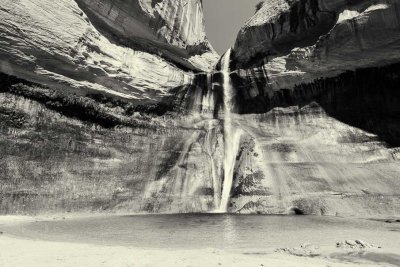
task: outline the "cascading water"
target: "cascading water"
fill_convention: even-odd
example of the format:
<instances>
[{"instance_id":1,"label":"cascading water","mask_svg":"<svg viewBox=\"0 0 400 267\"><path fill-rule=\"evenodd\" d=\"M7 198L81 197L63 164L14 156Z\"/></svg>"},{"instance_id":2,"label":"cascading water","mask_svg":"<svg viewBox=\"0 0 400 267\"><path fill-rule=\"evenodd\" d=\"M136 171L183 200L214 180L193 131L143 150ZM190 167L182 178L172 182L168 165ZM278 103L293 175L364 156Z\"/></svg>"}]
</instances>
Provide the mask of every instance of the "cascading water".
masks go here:
<instances>
[{"instance_id":1,"label":"cascading water","mask_svg":"<svg viewBox=\"0 0 400 267\"><path fill-rule=\"evenodd\" d=\"M224 179L221 197L220 208L219 206L218 212L227 212L233 181L233 175L236 159L237 152L239 148L240 138L241 132L233 127L232 121L233 99L233 94L231 85L230 72L230 61L231 49L229 49L224 56L221 62L221 68L223 75L223 87L224 109L224 138L225 142L224 163Z\"/></svg>"}]
</instances>

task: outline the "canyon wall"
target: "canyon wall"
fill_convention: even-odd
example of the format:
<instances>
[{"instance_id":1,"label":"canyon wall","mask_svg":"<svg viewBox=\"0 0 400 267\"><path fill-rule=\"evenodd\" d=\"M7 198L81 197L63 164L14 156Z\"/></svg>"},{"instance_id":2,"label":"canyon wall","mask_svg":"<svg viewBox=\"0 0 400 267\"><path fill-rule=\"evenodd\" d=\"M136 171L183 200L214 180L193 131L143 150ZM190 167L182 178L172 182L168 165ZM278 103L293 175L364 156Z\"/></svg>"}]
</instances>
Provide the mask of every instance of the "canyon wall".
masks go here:
<instances>
[{"instance_id":1,"label":"canyon wall","mask_svg":"<svg viewBox=\"0 0 400 267\"><path fill-rule=\"evenodd\" d=\"M202 102L203 86L208 87L207 75L195 74L211 69L218 57L205 37L201 1L75 1L71 0L53 1L14 1L2 0L0 11L0 86L1 172L0 207L1 213L31 213L81 211L170 212L187 212L206 211L215 208L222 169L217 160L222 149L218 144L222 137L220 124L214 120L212 112L204 112L205 119L191 116L198 111Z\"/></svg>"},{"instance_id":2,"label":"canyon wall","mask_svg":"<svg viewBox=\"0 0 400 267\"><path fill-rule=\"evenodd\" d=\"M267 1L240 31L230 57L224 54L224 64L217 64L218 58L204 32L202 7L200 0L115 0L10 1L0 0L0 54L0 179L0 213L107 212L157 213L192 212L217 212L279 214L306 214L356 216L397 216L400 209L400 166L399 51L400 15L397 0L364 1L326 0ZM230 193L227 210L220 209L222 192ZM234 141L239 150L227 148L232 132L239 132ZM229 117L225 113L229 102Z\"/></svg>"},{"instance_id":3,"label":"canyon wall","mask_svg":"<svg viewBox=\"0 0 400 267\"><path fill-rule=\"evenodd\" d=\"M239 33L233 52L231 68L235 70L231 75L236 97L237 120L237 127L244 129L247 134L243 138L235 168L235 185L232 191L231 211L247 213L283 213L344 215L349 216L394 216L399 214L399 172L400 118L398 85L400 24L399 1L277 1L264 1L263 6L247 23Z\"/></svg>"},{"instance_id":4,"label":"canyon wall","mask_svg":"<svg viewBox=\"0 0 400 267\"><path fill-rule=\"evenodd\" d=\"M396 0L384 1L351 1L351 5L345 1L291 1L289 6L288 1L266 1L261 9L247 23L239 33L234 49L236 68L241 69L240 75L245 76L247 71L253 70L257 76L268 75L270 88L277 90L281 88L291 89L297 84L311 82L315 79L323 77L332 77L349 70L374 66L381 66L391 64L399 61L398 45L399 41L400 16L398 6L400 2Z\"/></svg>"},{"instance_id":5,"label":"canyon wall","mask_svg":"<svg viewBox=\"0 0 400 267\"><path fill-rule=\"evenodd\" d=\"M50 1L16 1L2 0L0 14L2 18L0 24L0 71L26 80L83 95L87 93L99 93L110 94L116 97L130 99L139 103L162 101L174 88L191 83L193 76L192 71L199 71L199 66L205 69L212 68L213 61L217 56L206 39L203 28L201 5L198 1L184 1L179 5L172 5L167 1L155 4L151 13L148 4L141 1L130 1L130 10L121 6L125 1L77 1L79 5L74 0ZM98 31L104 23L111 26L112 36L105 30ZM89 18L80 7L81 4L88 10ZM153 47L151 52L140 47ZM129 12L119 14L120 9ZM164 11L156 14L158 8ZM92 13L99 14L95 19ZM173 54L174 58L169 57L168 53ZM166 4L170 9L161 6ZM187 18L194 16L193 21ZM136 41L124 42L131 39ZM138 26L132 28L133 23ZM176 37L173 41L172 36Z\"/></svg>"},{"instance_id":6,"label":"canyon wall","mask_svg":"<svg viewBox=\"0 0 400 267\"><path fill-rule=\"evenodd\" d=\"M212 70L214 64L218 57L206 37L202 4L200 0L181 0L177 1L167 0L162 1L150 0L131 0L127 1L119 0L115 1L105 0L100 1L86 0L76 0L79 5L88 15L92 23L101 31L114 40L135 48L159 55L187 68L192 69Z\"/></svg>"},{"instance_id":7,"label":"canyon wall","mask_svg":"<svg viewBox=\"0 0 400 267\"><path fill-rule=\"evenodd\" d=\"M218 120L191 118L179 111L181 106L188 107L192 104L182 104L179 99L186 103L185 94L175 96L177 111L171 110L161 105L149 105L137 106L128 101L102 97L98 95L80 96L72 95L2 74L0 90L0 175L2 182L0 186L0 213L33 214L67 212L171 213L208 211L216 208L219 200L219 187L222 168L220 159L223 152L221 126ZM177 117L177 112L183 114Z\"/></svg>"},{"instance_id":8,"label":"canyon wall","mask_svg":"<svg viewBox=\"0 0 400 267\"><path fill-rule=\"evenodd\" d=\"M231 211L246 213L288 213L354 216L398 216L400 200L398 192L400 184L399 176L400 142L400 117L398 83L399 64L385 67L362 69L331 78L318 80L312 83L299 85L293 90L281 90L265 101L246 103L248 107L259 107L259 114L238 115L236 119L237 127L242 128L247 135L243 137L236 164L235 183L232 193Z\"/></svg>"}]
</instances>

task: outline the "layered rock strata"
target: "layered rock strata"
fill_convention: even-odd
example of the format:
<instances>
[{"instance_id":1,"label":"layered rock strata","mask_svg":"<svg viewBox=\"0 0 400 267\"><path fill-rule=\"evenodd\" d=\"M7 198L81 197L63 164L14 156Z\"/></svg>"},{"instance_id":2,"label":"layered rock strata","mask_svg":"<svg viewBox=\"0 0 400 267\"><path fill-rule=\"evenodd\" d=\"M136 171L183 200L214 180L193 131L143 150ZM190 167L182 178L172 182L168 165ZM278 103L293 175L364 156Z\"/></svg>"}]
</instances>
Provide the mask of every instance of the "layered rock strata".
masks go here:
<instances>
[{"instance_id":1,"label":"layered rock strata","mask_svg":"<svg viewBox=\"0 0 400 267\"><path fill-rule=\"evenodd\" d=\"M161 213L182 212L208 212L218 210L225 180L223 161L226 149L224 145L224 95L230 94L231 128L241 131L238 153L234 156L232 182L228 212L280 214L305 214L359 216L397 216L400 210L399 183L400 138L399 81L399 12L397 0L363 1L268 0L243 28L232 51L229 93L225 81L229 80L217 70L209 72L217 58L203 31L201 2L197 0L159 1L142 0L116 1L63 0L56 3L49 1L3 1L0 12L5 19L0 21L0 73L0 115L1 185L0 213L23 213L71 211L96 211Z\"/></svg>"},{"instance_id":2,"label":"layered rock strata","mask_svg":"<svg viewBox=\"0 0 400 267\"><path fill-rule=\"evenodd\" d=\"M293 1L289 2L283 1L265 1L263 8L252 17L238 35L234 51L235 65L240 69L239 76L246 76L249 71L251 76L267 76L270 89L277 90L282 88L291 89L297 84L310 82L318 78L335 76L345 71L374 66L383 66L399 61L398 45L400 37L400 15L398 6L400 2L396 0L386 1L352 1L352 5L344 1Z\"/></svg>"},{"instance_id":3,"label":"layered rock strata","mask_svg":"<svg viewBox=\"0 0 400 267\"><path fill-rule=\"evenodd\" d=\"M117 41L144 51L159 55L175 62L187 68L193 69L212 70L214 64L218 57L208 41L205 32L203 10L201 1L197 0L182 0L176 1L166 0L162 1L148 0L133 0L125 1L119 0L115 1L105 0L100 1L86 0L77 0L77 2L90 18L93 24L108 36Z\"/></svg>"},{"instance_id":4,"label":"layered rock strata","mask_svg":"<svg viewBox=\"0 0 400 267\"><path fill-rule=\"evenodd\" d=\"M237 125L246 131L235 167L235 182L230 210L245 213L287 213L372 216L398 215L399 203L398 157L400 141L398 120L400 113L397 103L400 101L397 88L399 73L399 35L400 31L398 1L296 1L265 1L264 5L248 22L239 34L233 53L231 67L236 69L232 76L236 98L237 113L245 114L237 117Z\"/></svg>"},{"instance_id":5,"label":"layered rock strata","mask_svg":"<svg viewBox=\"0 0 400 267\"><path fill-rule=\"evenodd\" d=\"M0 72L23 79L79 94L94 93L103 93L143 103L160 101L169 94L173 88L191 83L194 74L186 69L197 70L200 65L206 69L210 68L216 56L206 39L203 29L201 6L198 1L184 1L178 6L172 5L166 1L155 4L153 12L160 11L153 15L148 8L148 3L132 1L130 10L117 5L123 1L111 5L112 1L77 1L99 17L89 19L74 0L52 1L14 1L2 0L1 4L0 39ZM160 53L137 48L138 45L149 47L150 43L156 51L167 51L186 64L185 69L179 68L174 60ZM115 32L113 37L99 31L96 26L106 24ZM138 25L126 33L125 29L132 24ZM124 39L134 38L135 42L125 43ZM171 11L161 7L170 5ZM123 9L129 13L117 13ZM140 16L132 16L137 13L143 14ZM194 61L197 68L189 62ZM196 20L189 20L193 15ZM178 24L173 20L181 20ZM205 49L198 49L194 47L202 47Z\"/></svg>"},{"instance_id":6,"label":"layered rock strata","mask_svg":"<svg viewBox=\"0 0 400 267\"><path fill-rule=\"evenodd\" d=\"M235 183L233 190L231 211L246 213L286 214L291 212L305 214L357 216L397 216L400 205L398 190L400 183L398 176L400 170L399 166L400 126L398 122L400 111L397 104L400 100L397 88L399 65L389 67L365 69L347 73L335 78L322 79L310 84L299 85L293 90L282 90L276 93L273 98L258 102L246 102L238 106L257 107L261 108L258 115L240 115L236 120L239 127L243 128L247 135L243 140L236 164Z\"/></svg>"},{"instance_id":7,"label":"layered rock strata","mask_svg":"<svg viewBox=\"0 0 400 267\"><path fill-rule=\"evenodd\" d=\"M220 158L223 153L221 125L217 120L193 118L186 116L177 116L181 106L190 106L179 101L187 101L178 92L168 107L160 104L137 106L128 101L124 101L97 95L80 96L72 95L21 80L13 77L1 75L0 98L0 161L2 183L0 187L0 212L8 214L30 214L60 212L97 212L170 213L207 211L215 209L219 196L219 187L222 170ZM182 88L183 93L190 89Z\"/></svg>"}]
</instances>

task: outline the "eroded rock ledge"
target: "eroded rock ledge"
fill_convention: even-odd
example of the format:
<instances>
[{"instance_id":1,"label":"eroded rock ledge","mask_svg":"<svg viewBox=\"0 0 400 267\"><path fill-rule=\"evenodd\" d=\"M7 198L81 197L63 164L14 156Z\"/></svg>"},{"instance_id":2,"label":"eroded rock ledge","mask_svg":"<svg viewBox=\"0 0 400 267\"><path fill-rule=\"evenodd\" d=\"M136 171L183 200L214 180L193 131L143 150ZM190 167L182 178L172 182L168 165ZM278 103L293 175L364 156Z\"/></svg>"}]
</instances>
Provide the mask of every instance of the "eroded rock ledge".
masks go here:
<instances>
[{"instance_id":1,"label":"eroded rock ledge","mask_svg":"<svg viewBox=\"0 0 400 267\"><path fill-rule=\"evenodd\" d=\"M177 5L171 1L164 1L150 4L146 1L79 1L80 5L85 7L83 11L74 0L50 1L12 1L2 0L0 12L0 72L54 88L79 94L94 93L101 93L142 103L157 102L170 95L173 88L190 84L193 78L193 71L211 68L217 56L205 37L201 5L197 0L181 1ZM108 25L100 31L99 25ZM88 12L88 17L84 11Z\"/></svg>"},{"instance_id":2,"label":"eroded rock ledge","mask_svg":"<svg viewBox=\"0 0 400 267\"><path fill-rule=\"evenodd\" d=\"M85 0L78 0L76 1L89 17L92 23L101 31L114 40L130 47L134 47L140 50L156 54L180 65L185 68L192 69L211 70L218 57L208 40L205 33L203 10L202 4L200 0L182 0L176 1L166 0L162 1L148 0L131 0L127 1L121 0L114 1L106 0L101 1Z\"/></svg>"},{"instance_id":3,"label":"eroded rock ledge","mask_svg":"<svg viewBox=\"0 0 400 267\"><path fill-rule=\"evenodd\" d=\"M297 84L311 82L315 79L336 76L345 71L368 67L388 65L399 61L398 44L400 40L400 12L398 7L400 2L396 0L384 1L317 1L313 0L293 1L279 0L275 1L266 1L263 6L247 23L242 29L238 36L234 50L233 64L241 76L247 76L246 72L252 72L253 76L266 76L271 90L290 89Z\"/></svg>"}]
</instances>

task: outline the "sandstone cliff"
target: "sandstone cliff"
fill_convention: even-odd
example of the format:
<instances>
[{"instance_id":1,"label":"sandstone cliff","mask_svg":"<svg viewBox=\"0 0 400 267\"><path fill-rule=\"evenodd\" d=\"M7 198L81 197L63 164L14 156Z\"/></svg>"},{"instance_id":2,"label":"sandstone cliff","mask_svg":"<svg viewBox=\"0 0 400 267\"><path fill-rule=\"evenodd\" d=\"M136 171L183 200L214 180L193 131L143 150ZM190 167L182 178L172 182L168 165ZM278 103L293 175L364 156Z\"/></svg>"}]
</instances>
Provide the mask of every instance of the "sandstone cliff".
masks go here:
<instances>
[{"instance_id":1,"label":"sandstone cliff","mask_svg":"<svg viewBox=\"0 0 400 267\"><path fill-rule=\"evenodd\" d=\"M170 94L170 89L190 83L193 77L192 73L187 71L188 67L195 70L199 67L206 69L210 68L215 54L206 40L203 28L201 6L198 1L189 1L190 5L184 5L184 1L179 5L168 5L168 0L154 5L165 13L152 14L149 9L149 3L132 1L130 12L118 14L118 5L114 2L114 9L105 9L111 5L111 1L78 1L93 13L97 10L103 12L101 17L89 19L74 0L52 1L15 1L1 0L0 40L0 71L4 73L63 90L69 90L74 93L82 94L97 92L111 94L143 103L151 101L159 101ZM113 37L98 31L96 27L100 23L108 23L115 29ZM158 42L151 47L159 52L140 50L137 45L148 46L154 41ZM163 50L174 54L175 61L171 58L163 55ZM135 38L135 43L123 43L124 38ZM134 27L129 31L124 31L132 24L145 27ZM170 10L161 7L161 5L180 8ZM177 63L186 64L185 70L177 66ZM193 15L196 20L187 20ZM136 13L142 14L142 16L132 16ZM196 49L197 45L204 49ZM173 22L180 19L179 23Z\"/></svg>"},{"instance_id":2,"label":"sandstone cliff","mask_svg":"<svg viewBox=\"0 0 400 267\"><path fill-rule=\"evenodd\" d=\"M114 1L106 0L101 1L85 0L76 0L78 4L88 15L94 25L99 27L106 35L115 40L142 50L157 54L171 60L188 68L198 68L204 70L211 70L214 64L217 59L217 55L206 38L202 4L200 0L181 0L177 1L167 0L162 1L150 0L131 0L127 1L121 0Z\"/></svg>"},{"instance_id":3,"label":"sandstone cliff","mask_svg":"<svg viewBox=\"0 0 400 267\"><path fill-rule=\"evenodd\" d=\"M236 70L231 74L238 113L247 114L237 117L237 127L245 129L246 135L241 142L240 156L237 160L231 210L241 212L284 213L290 210L307 214L394 215L398 214L399 200L397 193L399 187L398 168L400 136L398 119L400 115L398 90L400 27L399 1L315 1L311 0L291 1L264 1L263 6L246 24L239 33L233 52L231 67Z\"/></svg>"},{"instance_id":4,"label":"sandstone cliff","mask_svg":"<svg viewBox=\"0 0 400 267\"><path fill-rule=\"evenodd\" d=\"M383 66L399 61L398 47L400 23L399 19L400 15L398 7L400 2L395 0L385 1L332 1L281 1L266 1L261 9L247 23L239 33L234 50L236 63L239 69L249 69L254 68L255 75L268 77L270 88L277 90L283 88L288 89L292 88L297 84L310 82L317 78L334 76L346 71L371 66ZM244 71L240 71L240 75L246 75Z\"/></svg>"},{"instance_id":5,"label":"sandstone cliff","mask_svg":"<svg viewBox=\"0 0 400 267\"><path fill-rule=\"evenodd\" d=\"M296 213L328 215L378 216L399 215L400 110L398 85L400 81L400 28L398 0L358 1L326 0L265 1L263 6L247 23L240 32L230 60L228 56L212 71L216 56L204 33L201 2L197 0L117 0L1 1L0 48L0 112L0 177L5 182L0 185L0 213L30 213L48 211L200 212L219 211L227 167L233 170L228 212L285 214ZM226 166L227 133L224 128L229 119L231 131L240 131L234 141L239 148L230 166Z\"/></svg>"},{"instance_id":6,"label":"sandstone cliff","mask_svg":"<svg viewBox=\"0 0 400 267\"><path fill-rule=\"evenodd\" d=\"M181 117L177 113L188 114L195 102L192 94L201 94L198 85L205 79L194 73L212 69L217 56L205 37L201 2L197 0L167 1L83 1L66 0L58 1L26 0L16 1L0 0L0 151L1 178L5 181L0 188L0 213L32 213L45 211L118 210L141 212L168 212L205 211L214 206L214 187L218 188L221 167L216 159L221 152L216 143L222 137L218 123ZM178 184L185 185L184 191Z\"/></svg>"}]
</instances>

